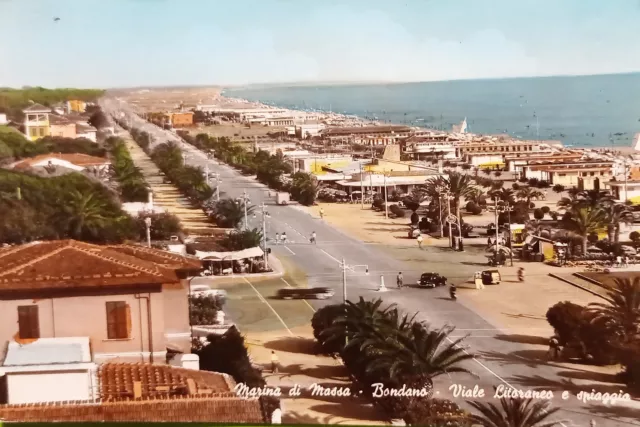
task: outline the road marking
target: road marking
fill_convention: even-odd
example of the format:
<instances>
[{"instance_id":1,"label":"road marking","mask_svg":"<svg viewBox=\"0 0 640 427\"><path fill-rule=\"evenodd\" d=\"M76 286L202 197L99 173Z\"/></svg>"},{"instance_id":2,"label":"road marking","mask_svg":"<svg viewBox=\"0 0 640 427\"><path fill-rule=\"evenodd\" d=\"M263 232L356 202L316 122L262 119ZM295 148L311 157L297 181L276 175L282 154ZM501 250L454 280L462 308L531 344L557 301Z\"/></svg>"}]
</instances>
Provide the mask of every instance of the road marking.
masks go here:
<instances>
[{"instance_id":1,"label":"road marking","mask_svg":"<svg viewBox=\"0 0 640 427\"><path fill-rule=\"evenodd\" d=\"M343 262L339 260L327 252L323 249L320 249L323 253L335 261L339 263Z\"/></svg>"},{"instance_id":2,"label":"road marking","mask_svg":"<svg viewBox=\"0 0 640 427\"><path fill-rule=\"evenodd\" d=\"M244 276L243 278L252 288L256 293L261 301L265 303L272 311L277 317L291 336L295 335L290 330L284 321L276 311L268 302L258 291L253 285L252 283L248 281Z\"/></svg>"},{"instance_id":3,"label":"road marking","mask_svg":"<svg viewBox=\"0 0 640 427\"><path fill-rule=\"evenodd\" d=\"M307 300L303 300L314 313L317 311L310 305L310 304ZM284 278L281 278L281 279L288 287L293 288L293 286L288 283Z\"/></svg>"},{"instance_id":4,"label":"road marking","mask_svg":"<svg viewBox=\"0 0 640 427\"><path fill-rule=\"evenodd\" d=\"M282 246L289 251L292 255L296 255L295 252L294 252L288 247L286 246Z\"/></svg>"}]
</instances>

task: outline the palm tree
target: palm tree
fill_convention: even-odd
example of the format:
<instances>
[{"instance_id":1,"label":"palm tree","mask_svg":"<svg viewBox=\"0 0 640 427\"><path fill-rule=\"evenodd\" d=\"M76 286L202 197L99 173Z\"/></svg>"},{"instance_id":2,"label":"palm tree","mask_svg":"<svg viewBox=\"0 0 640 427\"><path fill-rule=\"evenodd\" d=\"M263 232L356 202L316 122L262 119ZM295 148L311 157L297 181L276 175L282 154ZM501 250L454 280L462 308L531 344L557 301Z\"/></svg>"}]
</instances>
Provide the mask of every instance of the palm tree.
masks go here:
<instances>
[{"instance_id":1,"label":"palm tree","mask_svg":"<svg viewBox=\"0 0 640 427\"><path fill-rule=\"evenodd\" d=\"M438 193L437 188L440 187L447 189L454 202L454 214L460 219L461 210L460 207L460 200L469 194L474 191L473 181L469 175L457 172L450 172L447 178L441 177L429 180L427 184L431 193Z\"/></svg>"},{"instance_id":2,"label":"palm tree","mask_svg":"<svg viewBox=\"0 0 640 427\"><path fill-rule=\"evenodd\" d=\"M81 239L86 232L95 233L97 229L103 226L108 219L102 213L107 209L106 204L102 200L95 198L93 193L88 193L84 194L77 190L69 193L69 199L65 201L62 211L64 218L60 218L66 226L67 230L69 236L75 239Z\"/></svg>"},{"instance_id":3,"label":"palm tree","mask_svg":"<svg viewBox=\"0 0 640 427\"><path fill-rule=\"evenodd\" d=\"M553 186L552 189L554 192L559 194L565 191L565 189L564 185L560 184L557 184Z\"/></svg>"},{"instance_id":4,"label":"palm tree","mask_svg":"<svg viewBox=\"0 0 640 427\"><path fill-rule=\"evenodd\" d=\"M522 399L512 398L501 398L499 407L493 403L475 402L468 402L471 406L477 410L480 414L471 414L470 419L474 424L478 424L484 427L552 427L564 421L549 421L543 422L560 409L558 408L552 408L550 402L545 400Z\"/></svg>"},{"instance_id":5,"label":"palm tree","mask_svg":"<svg viewBox=\"0 0 640 427\"><path fill-rule=\"evenodd\" d=\"M592 233L598 233L606 224L606 212L602 209L598 208L582 207L578 205L571 210L563 221L564 228L574 232L582 237L582 244L583 254L587 254L587 246L588 242L587 237Z\"/></svg>"},{"instance_id":6,"label":"palm tree","mask_svg":"<svg viewBox=\"0 0 640 427\"><path fill-rule=\"evenodd\" d=\"M588 306L590 311L595 314L593 321L599 323L612 333L611 334L624 343L628 343L640 338L640 278L636 277L632 279L615 279L615 285L607 293L609 303L593 303Z\"/></svg>"},{"instance_id":7,"label":"palm tree","mask_svg":"<svg viewBox=\"0 0 640 427\"><path fill-rule=\"evenodd\" d=\"M452 341L448 338L455 328L446 325L437 331L422 323L414 322L408 331L398 331L394 334L390 334L383 340L373 340L363 344L363 348L370 353L374 352L377 356L371 359L367 365L366 372L372 375L380 375L392 383L398 384L405 383L415 384L416 380L431 383L432 379L440 375L458 372L467 373L473 375L473 373L460 365L464 361L473 359L473 355L467 352L460 344L465 337Z\"/></svg>"},{"instance_id":8,"label":"palm tree","mask_svg":"<svg viewBox=\"0 0 640 427\"><path fill-rule=\"evenodd\" d=\"M261 246L263 239L263 232L255 228L251 230L236 230L227 235L222 241L221 244L227 249L231 251L238 251Z\"/></svg>"},{"instance_id":9,"label":"palm tree","mask_svg":"<svg viewBox=\"0 0 640 427\"><path fill-rule=\"evenodd\" d=\"M530 204L532 199L536 198L537 199L541 198L544 194L542 192L529 186L527 186L519 189L516 194L519 199L526 200L527 206L531 205Z\"/></svg>"},{"instance_id":10,"label":"palm tree","mask_svg":"<svg viewBox=\"0 0 640 427\"><path fill-rule=\"evenodd\" d=\"M609 193L605 191L593 190L580 191L574 188L567 191L569 197L564 197L558 202L558 206L569 210L575 207L584 207L591 208L607 206L613 202L613 199Z\"/></svg>"},{"instance_id":11,"label":"palm tree","mask_svg":"<svg viewBox=\"0 0 640 427\"><path fill-rule=\"evenodd\" d=\"M619 203L609 203L607 207L605 203L608 226L608 237L610 242L619 243L620 229L620 223L624 223L629 224L633 222L633 216L631 208L625 204Z\"/></svg>"},{"instance_id":12,"label":"palm tree","mask_svg":"<svg viewBox=\"0 0 640 427\"><path fill-rule=\"evenodd\" d=\"M481 189L477 187L473 187L469 192L469 193L465 195L465 201L474 203L480 205L481 203L484 199L485 198L484 193Z\"/></svg>"},{"instance_id":13,"label":"palm tree","mask_svg":"<svg viewBox=\"0 0 640 427\"><path fill-rule=\"evenodd\" d=\"M489 192L489 195L494 199L509 205L512 206L515 204L515 200L514 191L508 188L499 188L501 189L496 189Z\"/></svg>"},{"instance_id":14,"label":"palm tree","mask_svg":"<svg viewBox=\"0 0 640 427\"><path fill-rule=\"evenodd\" d=\"M224 228L236 228L243 220L245 216L245 206L244 202L229 198L218 201L214 206L212 216L218 225ZM246 214L249 215L253 213L254 207L252 206L246 206Z\"/></svg>"}]
</instances>

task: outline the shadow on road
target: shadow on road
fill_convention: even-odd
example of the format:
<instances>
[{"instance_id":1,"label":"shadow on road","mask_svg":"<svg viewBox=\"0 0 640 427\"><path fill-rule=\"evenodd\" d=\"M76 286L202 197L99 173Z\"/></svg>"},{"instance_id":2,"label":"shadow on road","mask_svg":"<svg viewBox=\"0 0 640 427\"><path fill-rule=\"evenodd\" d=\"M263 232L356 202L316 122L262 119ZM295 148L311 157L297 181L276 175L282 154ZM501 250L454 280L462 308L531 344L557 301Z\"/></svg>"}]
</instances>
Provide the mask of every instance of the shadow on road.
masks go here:
<instances>
[{"instance_id":1,"label":"shadow on road","mask_svg":"<svg viewBox=\"0 0 640 427\"><path fill-rule=\"evenodd\" d=\"M331 405L323 404L313 406L309 409L319 412L325 413L339 417L343 417L366 421L380 421L380 415L372 405L357 405L353 404L349 405Z\"/></svg>"},{"instance_id":2,"label":"shadow on road","mask_svg":"<svg viewBox=\"0 0 640 427\"><path fill-rule=\"evenodd\" d=\"M515 343L536 345L540 345L547 346L548 344L548 340L542 337L536 336L527 335L513 334L508 335L500 334L501 335L496 335L496 339L503 341Z\"/></svg>"},{"instance_id":3,"label":"shadow on road","mask_svg":"<svg viewBox=\"0 0 640 427\"><path fill-rule=\"evenodd\" d=\"M313 355L317 354L317 345L314 339L302 337L285 337L277 340L269 341L264 344L265 348L276 351L280 351L292 353L305 354Z\"/></svg>"}]
</instances>

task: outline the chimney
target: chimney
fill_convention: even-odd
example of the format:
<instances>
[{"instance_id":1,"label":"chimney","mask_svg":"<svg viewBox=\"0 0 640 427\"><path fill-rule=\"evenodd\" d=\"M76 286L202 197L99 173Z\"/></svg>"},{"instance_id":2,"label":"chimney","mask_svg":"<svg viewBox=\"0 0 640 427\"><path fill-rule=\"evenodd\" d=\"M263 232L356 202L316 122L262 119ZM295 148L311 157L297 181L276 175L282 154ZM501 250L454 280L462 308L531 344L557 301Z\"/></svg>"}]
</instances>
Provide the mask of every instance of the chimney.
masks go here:
<instances>
[{"instance_id":1,"label":"chimney","mask_svg":"<svg viewBox=\"0 0 640 427\"><path fill-rule=\"evenodd\" d=\"M134 381L133 383L133 387L134 399L138 399L142 397L142 383L139 381Z\"/></svg>"}]
</instances>

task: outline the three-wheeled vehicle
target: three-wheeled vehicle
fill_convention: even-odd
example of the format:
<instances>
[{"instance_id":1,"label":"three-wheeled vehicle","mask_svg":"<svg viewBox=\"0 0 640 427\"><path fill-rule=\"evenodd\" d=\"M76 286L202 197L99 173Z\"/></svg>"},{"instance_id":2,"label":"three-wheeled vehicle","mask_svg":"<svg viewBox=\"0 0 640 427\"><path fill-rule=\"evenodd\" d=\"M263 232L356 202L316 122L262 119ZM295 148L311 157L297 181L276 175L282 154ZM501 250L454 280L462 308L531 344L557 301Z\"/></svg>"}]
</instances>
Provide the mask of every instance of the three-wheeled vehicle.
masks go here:
<instances>
[{"instance_id":1,"label":"three-wheeled vehicle","mask_svg":"<svg viewBox=\"0 0 640 427\"><path fill-rule=\"evenodd\" d=\"M428 273L423 273L417 283L418 286L426 288L434 288L440 286L446 286L447 278L437 273L430 272Z\"/></svg>"},{"instance_id":2,"label":"three-wheeled vehicle","mask_svg":"<svg viewBox=\"0 0 640 427\"><path fill-rule=\"evenodd\" d=\"M483 285L500 284L501 280L501 275L498 269L493 269L491 270L485 270L481 272L481 277Z\"/></svg>"}]
</instances>

